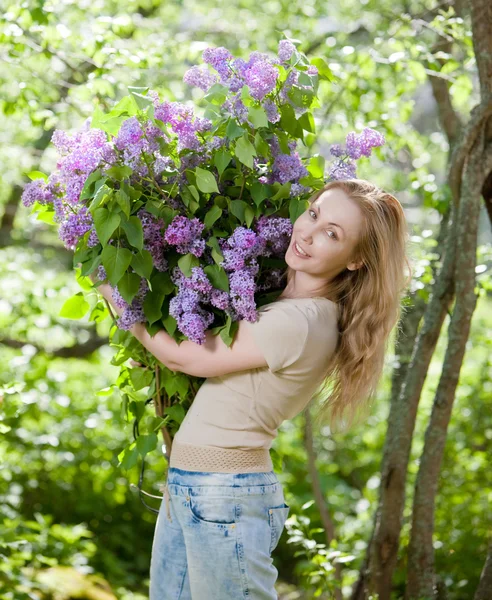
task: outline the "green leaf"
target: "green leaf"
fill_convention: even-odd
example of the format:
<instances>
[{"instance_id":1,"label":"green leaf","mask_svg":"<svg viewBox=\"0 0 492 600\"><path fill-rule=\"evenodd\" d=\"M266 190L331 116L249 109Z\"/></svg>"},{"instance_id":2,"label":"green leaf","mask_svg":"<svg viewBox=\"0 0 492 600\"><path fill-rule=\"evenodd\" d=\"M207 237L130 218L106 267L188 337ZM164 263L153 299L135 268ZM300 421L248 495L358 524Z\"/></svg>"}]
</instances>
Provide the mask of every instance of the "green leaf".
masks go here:
<instances>
[{"instance_id":1,"label":"green leaf","mask_svg":"<svg viewBox=\"0 0 492 600\"><path fill-rule=\"evenodd\" d=\"M219 173L219 176L222 176L222 174L232 159L232 155L223 148L222 148L214 155L214 163Z\"/></svg>"},{"instance_id":2,"label":"green leaf","mask_svg":"<svg viewBox=\"0 0 492 600\"><path fill-rule=\"evenodd\" d=\"M253 157L256 156L256 150L255 148L248 139L247 133L236 141L235 153L238 159L246 166L251 169L253 168Z\"/></svg>"},{"instance_id":3,"label":"green leaf","mask_svg":"<svg viewBox=\"0 0 492 600\"><path fill-rule=\"evenodd\" d=\"M313 133L315 132L315 124L314 119L311 113L309 112L305 112L298 120L299 125L305 130L310 132Z\"/></svg>"},{"instance_id":4,"label":"green leaf","mask_svg":"<svg viewBox=\"0 0 492 600\"><path fill-rule=\"evenodd\" d=\"M117 165L112 167L106 171L107 175L117 180L122 180L126 178L130 177L133 171L129 166L124 165L120 166L121 165Z\"/></svg>"},{"instance_id":5,"label":"green leaf","mask_svg":"<svg viewBox=\"0 0 492 600\"><path fill-rule=\"evenodd\" d=\"M137 87L129 86L128 88L136 105L140 110L144 110L148 107L153 105L153 100L151 97L144 95L148 92L149 88Z\"/></svg>"},{"instance_id":6,"label":"green leaf","mask_svg":"<svg viewBox=\"0 0 492 600\"><path fill-rule=\"evenodd\" d=\"M134 254L132 257L131 265L134 271L139 275L146 278L146 279L150 279L153 267L153 263L152 256L149 251L144 249L138 254Z\"/></svg>"},{"instance_id":7,"label":"green leaf","mask_svg":"<svg viewBox=\"0 0 492 600\"><path fill-rule=\"evenodd\" d=\"M196 173L196 182L199 190L205 193L219 192L216 181L214 175L210 172L197 166L195 173Z\"/></svg>"},{"instance_id":8,"label":"green leaf","mask_svg":"<svg viewBox=\"0 0 492 600\"><path fill-rule=\"evenodd\" d=\"M270 156L270 149L267 143L263 138L259 132L256 132L255 137L255 147L258 153L258 155L267 158Z\"/></svg>"},{"instance_id":9,"label":"green leaf","mask_svg":"<svg viewBox=\"0 0 492 600\"><path fill-rule=\"evenodd\" d=\"M150 324L150 326L162 318L162 308L165 297L174 290L174 285L171 280L170 276L168 272L159 272L154 275L150 281L151 291L146 294L143 305L144 313Z\"/></svg>"},{"instance_id":10,"label":"green leaf","mask_svg":"<svg viewBox=\"0 0 492 600\"><path fill-rule=\"evenodd\" d=\"M130 203L130 199L128 195L124 190L121 189L115 192L115 198L117 203L121 208L127 219L130 217L130 209L131 211Z\"/></svg>"},{"instance_id":11,"label":"green leaf","mask_svg":"<svg viewBox=\"0 0 492 600\"><path fill-rule=\"evenodd\" d=\"M153 371L146 368L138 367L134 367L129 370L129 374L132 385L134 390L137 391L142 389L151 385L153 377Z\"/></svg>"},{"instance_id":12,"label":"green leaf","mask_svg":"<svg viewBox=\"0 0 492 600\"><path fill-rule=\"evenodd\" d=\"M207 239L206 245L207 245L212 248L212 250L211 254L213 259L218 266L224 260L224 256L222 255L221 250L216 237L210 237L208 241Z\"/></svg>"},{"instance_id":13,"label":"green leaf","mask_svg":"<svg viewBox=\"0 0 492 600\"><path fill-rule=\"evenodd\" d=\"M100 207L95 209L93 217L97 235L102 245L105 246L113 233L120 224L121 219L119 214L110 211L104 207Z\"/></svg>"},{"instance_id":14,"label":"green leaf","mask_svg":"<svg viewBox=\"0 0 492 600\"><path fill-rule=\"evenodd\" d=\"M255 216L255 212L251 206L247 205L245 209L245 221L248 228L249 228Z\"/></svg>"},{"instance_id":15,"label":"green leaf","mask_svg":"<svg viewBox=\"0 0 492 600\"><path fill-rule=\"evenodd\" d=\"M316 57L311 60L311 64L317 67L320 79L324 79L330 81L334 79L333 73L326 62L322 57Z\"/></svg>"},{"instance_id":16,"label":"green leaf","mask_svg":"<svg viewBox=\"0 0 492 600\"><path fill-rule=\"evenodd\" d=\"M108 186L104 182L97 190L91 203L89 207L89 211L94 214L94 210L98 208L102 204L106 201L107 197L111 195L115 191Z\"/></svg>"},{"instance_id":17,"label":"green leaf","mask_svg":"<svg viewBox=\"0 0 492 600\"><path fill-rule=\"evenodd\" d=\"M241 222L245 222L245 211L247 206L248 206L246 202L242 200L234 200L230 202L230 212L240 220Z\"/></svg>"},{"instance_id":18,"label":"green leaf","mask_svg":"<svg viewBox=\"0 0 492 600\"><path fill-rule=\"evenodd\" d=\"M290 196L291 182L287 182L283 184L282 184L271 200L274 201L287 198Z\"/></svg>"},{"instance_id":19,"label":"green leaf","mask_svg":"<svg viewBox=\"0 0 492 600\"><path fill-rule=\"evenodd\" d=\"M181 424L185 416L185 410L181 404L175 404L165 408L164 411L165 414L169 414L173 420L180 424Z\"/></svg>"},{"instance_id":20,"label":"green leaf","mask_svg":"<svg viewBox=\"0 0 492 600\"><path fill-rule=\"evenodd\" d=\"M106 177L102 177L102 174L100 170L96 170L88 176L81 191L80 196L80 200L84 200L91 197L95 191L91 190L96 181L97 182L103 180L100 184L99 187L106 181Z\"/></svg>"},{"instance_id":21,"label":"green leaf","mask_svg":"<svg viewBox=\"0 0 492 600\"><path fill-rule=\"evenodd\" d=\"M269 186L263 184L256 182L252 185L250 193L256 205L259 206L263 200L269 197Z\"/></svg>"},{"instance_id":22,"label":"green leaf","mask_svg":"<svg viewBox=\"0 0 492 600\"><path fill-rule=\"evenodd\" d=\"M125 301L130 304L139 290L141 278L138 274L126 271L118 283L118 290Z\"/></svg>"},{"instance_id":23,"label":"green leaf","mask_svg":"<svg viewBox=\"0 0 492 600\"><path fill-rule=\"evenodd\" d=\"M210 281L215 288L228 292L230 291L228 277L226 272L223 268L216 264L212 265L208 265L203 269L207 276Z\"/></svg>"},{"instance_id":24,"label":"green leaf","mask_svg":"<svg viewBox=\"0 0 492 600\"><path fill-rule=\"evenodd\" d=\"M77 294L66 300L61 309L59 313L60 317L77 320L82 318L88 311L90 307L89 303L86 301L82 292L78 292Z\"/></svg>"},{"instance_id":25,"label":"green leaf","mask_svg":"<svg viewBox=\"0 0 492 600\"><path fill-rule=\"evenodd\" d=\"M297 121L293 107L289 104L285 104L280 107L281 116L280 125L284 130L290 134L295 137L300 137L299 132L301 129L299 124Z\"/></svg>"},{"instance_id":26,"label":"green leaf","mask_svg":"<svg viewBox=\"0 0 492 600\"><path fill-rule=\"evenodd\" d=\"M136 445L141 455L144 456L148 453L152 451L156 448L158 439L156 433L151 433L149 434L139 435L136 441Z\"/></svg>"},{"instance_id":27,"label":"green leaf","mask_svg":"<svg viewBox=\"0 0 492 600\"><path fill-rule=\"evenodd\" d=\"M191 269L196 266L199 266L200 263L198 257L197 257L191 253L187 253L178 260L178 265L181 270L185 275L187 277L191 277L192 273Z\"/></svg>"},{"instance_id":28,"label":"green leaf","mask_svg":"<svg viewBox=\"0 0 492 600\"><path fill-rule=\"evenodd\" d=\"M140 220L137 216L131 216L128 220L122 222L122 227L126 234L129 243L135 248L140 251L143 247L143 235L142 224Z\"/></svg>"},{"instance_id":29,"label":"green leaf","mask_svg":"<svg viewBox=\"0 0 492 600\"><path fill-rule=\"evenodd\" d=\"M40 178L46 181L48 180L48 176L45 174L39 171L32 171L27 173L27 177L28 177L32 180L40 179Z\"/></svg>"},{"instance_id":30,"label":"green leaf","mask_svg":"<svg viewBox=\"0 0 492 600\"><path fill-rule=\"evenodd\" d=\"M318 155L314 155L310 160L309 164L307 168L309 173L315 177L319 178L324 176L325 162L325 157Z\"/></svg>"},{"instance_id":31,"label":"green leaf","mask_svg":"<svg viewBox=\"0 0 492 600\"><path fill-rule=\"evenodd\" d=\"M268 122L267 115L265 111L262 107L249 107L248 112L248 117L251 122L257 129L261 127L268 127Z\"/></svg>"},{"instance_id":32,"label":"green leaf","mask_svg":"<svg viewBox=\"0 0 492 600\"><path fill-rule=\"evenodd\" d=\"M205 95L204 98L207 102L219 105L223 104L227 97L228 88L218 83L216 83L211 87Z\"/></svg>"},{"instance_id":33,"label":"green leaf","mask_svg":"<svg viewBox=\"0 0 492 600\"><path fill-rule=\"evenodd\" d=\"M222 213L222 209L215 205L211 207L211 208L206 214L204 218L204 223L206 227L207 228L211 228L216 221L221 217Z\"/></svg>"},{"instance_id":34,"label":"green leaf","mask_svg":"<svg viewBox=\"0 0 492 600\"><path fill-rule=\"evenodd\" d=\"M108 245L104 247L101 255L102 261L110 282L113 286L117 285L119 281L131 263L132 259L132 254L129 249Z\"/></svg>"},{"instance_id":35,"label":"green leaf","mask_svg":"<svg viewBox=\"0 0 492 600\"><path fill-rule=\"evenodd\" d=\"M40 221L45 222L52 225L56 225L56 221L54 220L56 213L53 211L46 210L39 213L36 219Z\"/></svg>"},{"instance_id":36,"label":"green leaf","mask_svg":"<svg viewBox=\"0 0 492 600\"><path fill-rule=\"evenodd\" d=\"M222 339L227 346L230 346L238 329L239 325L238 321L232 321L231 317L228 315L226 323L223 328L219 332Z\"/></svg>"},{"instance_id":37,"label":"green leaf","mask_svg":"<svg viewBox=\"0 0 492 600\"><path fill-rule=\"evenodd\" d=\"M226 131L226 137L231 140L241 136L244 132L244 129L240 127L234 119L230 119L227 126Z\"/></svg>"},{"instance_id":38,"label":"green leaf","mask_svg":"<svg viewBox=\"0 0 492 600\"><path fill-rule=\"evenodd\" d=\"M138 449L134 441L130 446L126 447L118 456L119 461L118 466L125 470L129 470L137 464L139 454Z\"/></svg>"},{"instance_id":39,"label":"green leaf","mask_svg":"<svg viewBox=\"0 0 492 600\"><path fill-rule=\"evenodd\" d=\"M304 213L307 208L308 204L308 200L301 200L298 198L294 197L290 199L289 206L289 216L293 224L301 214Z\"/></svg>"}]
</instances>

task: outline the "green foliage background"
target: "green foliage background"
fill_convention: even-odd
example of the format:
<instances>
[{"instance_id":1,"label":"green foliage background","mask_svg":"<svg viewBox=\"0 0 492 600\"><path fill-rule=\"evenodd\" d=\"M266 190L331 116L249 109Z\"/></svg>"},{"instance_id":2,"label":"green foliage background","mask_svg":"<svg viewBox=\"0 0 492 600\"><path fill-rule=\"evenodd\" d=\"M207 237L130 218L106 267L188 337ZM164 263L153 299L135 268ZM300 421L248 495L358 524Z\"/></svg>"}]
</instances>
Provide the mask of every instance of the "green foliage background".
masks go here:
<instances>
[{"instance_id":1,"label":"green foliage background","mask_svg":"<svg viewBox=\"0 0 492 600\"><path fill-rule=\"evenodd\" d=\"M317 137L311 137L305 153L326 153L330 143L342 141L347 131L367 125L378 128L388 139L384 151L359 167L359 176L371 179L396 195L405 207L411 231L414 274L409 301L428 297L437 224L450 195L444 183L449 147L439 125L428 78L435 75L449 79L453 101L466 120L474 103L472 42L468 26L448 11L433 19L430 3L412 1L242 1L224 4L193 0L173 2L126 0L70 3L27 0L22 4L9 1L0 18L1 160L0 189L0 363L0 598L17 600L42 597L28 590L58 585L52 571L49 583L36 583L38 571L68 565L88 574L97 573L109 582L114 596L87 578L84 598L147 598L148 574L155 515L145 509L129 486L138 480L138 465L127 472L117 467L119 454L131 435L131 422L126 422L119 397L109 389L119 369L108 364L114 351L104 345L84 358L63 358L60 349L83 344L108 334L109 320L94 325L58 316L66 299L80 290L71 270L71 257L60 245L52 228L30 216L15 202L30 170L51 171L56 154L48 142L54 129L78 128L98 103L105 110L127 92L127 86L149 86L165 97L181 101L194 99L195 92L182 83L182 76L208 45L224 45L237 55L247 56L251 50L274 52L283 34L300 41L306 55L325 57L336 80L320 89L321 107L316 112ZM481 295L461 377L440 478L434 543L437 567L452 600L470 598L480 575L491 525L492 476L487 464L492 444L492 395L490 277L491 252L490 222L482 215L477 279ZM349 555L344 565L344 592L347 598L364 554L378 492L379 469L385 432L393 357L390 352L384 380L368 421L344 435L322 429L316 437L317 462L326 501L337 529L338 549ZM311 598L332 588L331 563L319 552L324 536L312 493L303 438L303 415L284 425L274 445L276 465L292 515L274 558L280 574L279 590L293 586L300 597ZM425 385L413 444L407 498L411 498L424 433L444 351L444 330ZM147 457L145 489L157 495L167 467L159 447ZM411 505L407 502L394 598L403 597ZM460 50L437 61L429 52L436 39L452 34ZM75 585L73 571L63 577ZM12 228L6 217L16 212Z\"/></svg>"}]
</instances>

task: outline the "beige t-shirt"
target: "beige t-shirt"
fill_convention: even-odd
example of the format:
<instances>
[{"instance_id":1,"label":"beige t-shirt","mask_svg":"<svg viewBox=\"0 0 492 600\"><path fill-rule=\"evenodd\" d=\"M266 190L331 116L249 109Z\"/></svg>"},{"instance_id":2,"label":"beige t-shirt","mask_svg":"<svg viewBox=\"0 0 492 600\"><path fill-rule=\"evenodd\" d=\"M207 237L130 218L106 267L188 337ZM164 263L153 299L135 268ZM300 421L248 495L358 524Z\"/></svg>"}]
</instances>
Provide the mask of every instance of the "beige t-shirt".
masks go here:
<instances>
[{"instance_id":1,"label":"beige t-shirt","mask_svg":"<svg viewBox=\"0 0 492 600\"><path fill-rule=\"evenodd\" d=\"M330 358L336 349L338 337L338 305L327 298L282 298L258 308L258 319L255 323L246 322L258 347L263 350L268 366L209 378L201 386L174 439L182 444L244 450L261 448L269 449L277 434L277 429L284 420L293 418L305 408L322 380Z\"/></svg>"}]
</instances>

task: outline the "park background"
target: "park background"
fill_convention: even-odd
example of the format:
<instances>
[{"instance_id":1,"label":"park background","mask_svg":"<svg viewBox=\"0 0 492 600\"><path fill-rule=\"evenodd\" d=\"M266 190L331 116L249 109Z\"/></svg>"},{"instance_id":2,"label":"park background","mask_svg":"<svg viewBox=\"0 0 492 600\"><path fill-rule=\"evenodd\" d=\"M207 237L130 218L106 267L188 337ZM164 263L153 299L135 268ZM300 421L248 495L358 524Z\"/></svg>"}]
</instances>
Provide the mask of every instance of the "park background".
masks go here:
<instances>
[{"instance_id":1,"label":"park background","mask_svg":"<svg viewBox=\"0 0 492 600\"><path fill-rule=\"evenodd\" d=\"M491 184L482 168L478 198L476 263L462 281L457 267L456 290L440 295L439 276L448 249L464 257L463 231L451 228L453 198L461 198L453 173L453 151L466 145L476 105L490 122L492 19L486 0L466 2L273 0L214 3L204 0L169 2L132 0L56 1L5 2L0 17L0 140L0 472L0 595L1 599L70 598L138 600L148 598L148 571L155 518L129 486L138 481L139 465L127 471L118 466L118 456L131 434L132 423L124 421L119 394L110 389L120 369L110 364L114 351L106 344L109 324L60 318L60 308L78 289L71 266L71 254L64 249L53 227L29 215L19 200L30 171L51 172L57 155L50 141L54 129L77 130L97 105L106 110L127 92L127 86L148 86L170 100L199 102L202 94L181 82L186 69L198 63L206 46L224 46L244 59L254 50L275 54L284 35L295 41L308 58L323 57L331 76L320 84L320 107L315 110L316 130L300 153L329 155L330 144L342 142L349 131L370 125L386 135L387 144L375 158L359 161L358 173L398 196L408 218L413 278L404 302L407 309L403 330L390 344L383 381L366 421L341 434L314 425L308 411L283 425L274 444L276 469L292 512L275 554L280 599L361 598L369 581L382 598L446 598L458 600L492 598L490 545L492 484L490 465L492 438ZM397 503L380 496L403 429L409 455L396 460L400 475ZM158 449L147 456L144 489L157 495L165 475L166 462ZM470 290L478 295L470 330L456 315L456 307ZM415 417L400 411L412 386L412 370L426 375L414 399ZM466 349L463 359L447 367L460 375L454 386L446 369L449 347ZM428 365L418 364L423 336L433 325ZM386 525L388 546L369 545L376 524L379 533ZM448 336L452 316L461 338ZM433 324L433 310L440 302L442 317ZM447 418L432 420L441 406L447 409ZM384 578L373 575L383 562ZM491 125L482 129L487 142Z\"/></svg>"}]
</instances>

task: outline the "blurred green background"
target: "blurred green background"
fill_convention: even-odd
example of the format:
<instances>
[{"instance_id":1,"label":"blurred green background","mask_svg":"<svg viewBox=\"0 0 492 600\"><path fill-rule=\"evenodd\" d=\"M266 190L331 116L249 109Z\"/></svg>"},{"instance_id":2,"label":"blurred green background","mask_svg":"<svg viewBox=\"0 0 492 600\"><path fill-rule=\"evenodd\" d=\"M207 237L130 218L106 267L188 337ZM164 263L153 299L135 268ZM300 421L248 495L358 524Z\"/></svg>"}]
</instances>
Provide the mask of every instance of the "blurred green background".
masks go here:
<instances>
[{"instance_id":1,"label":"blurred green background","mask_svg":"<svg viewBox=\"0 0 492 600\"><path fill-rule=\"evenodd\" d=\"M64 301L79 290L71 268L71 255L61 246L54 229L28 213L18 200L29 171L51 172L57 159L50 141L54 129L76 130L99 103L106 109L127 92L127 85L148 86L159 91L162 98L199 101L202 93L182 83L183 73L199 61L204 48L223 45L242 58L254 50L275 53L284 34L297 41L308 57L322 56L335 76L320 86L321 108L315 110L317 134L303 150L305 157L318 151L328 157L329 144L343 141L348 131L370 125L384 133L388 142L381 155L359 163L359 174L394 193L404 206L411 235L411 258L414 270L408 302L428 298L438 224L451 195L445 183L449 144L440 124L429 78L437 76L448 81L454 106L466 121L476 98L471 36L468 22L456 16L448 3L405 1L246 0L220 4L202 0L174 2L123 0L5 2L0 17L0 139L0 436L0 597L9 600L46 598L137 599L148 598L148 573L155 518L129 487L138 481L138 466L127 472L118 467L118 455L131 435L132 424L122 420L119 396L103 391L115 380L119 369L109 364L114 351L105 344L109 322L69 321L58 316ZM491 522L492 476L487 464L492 444L492 315L490 294L491 224L484 210L480 227L477 278L480 294L449 431L439 486L434 543L437 570L454 600L471 598L482 569ZM385 434L391 373L395 361L390 344L384 379L367 421L342 435L325 428L315 432L314 449L325 500L337 530L337 548L348 555L343 566L343 593L347 598L364 556L378 494L379 470ZM280 598L329 598L332 567L318 551L325 540L308 472L303 414L283 426L275 442L276 468L292 513L275 554ZM430 369L420 405L407 484L410 499L429 413L445 350L445 327ZM158 449L147 458L144 489L156 495L165 476L166 462ZM405 511L394 598L403 598L411 503ZM445 35L454 39L454 53L435 57L432 46Z\"/></svg>"}]
</instances>

